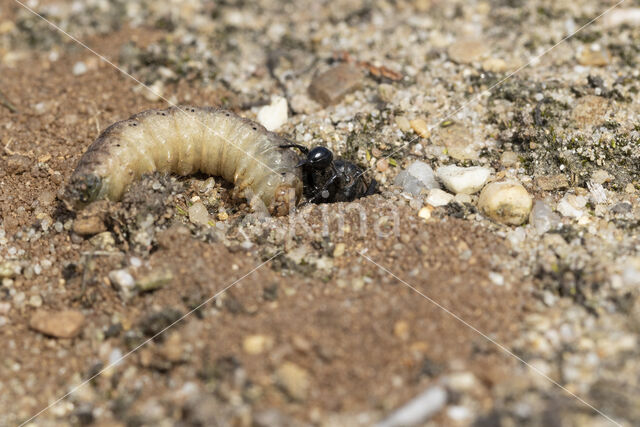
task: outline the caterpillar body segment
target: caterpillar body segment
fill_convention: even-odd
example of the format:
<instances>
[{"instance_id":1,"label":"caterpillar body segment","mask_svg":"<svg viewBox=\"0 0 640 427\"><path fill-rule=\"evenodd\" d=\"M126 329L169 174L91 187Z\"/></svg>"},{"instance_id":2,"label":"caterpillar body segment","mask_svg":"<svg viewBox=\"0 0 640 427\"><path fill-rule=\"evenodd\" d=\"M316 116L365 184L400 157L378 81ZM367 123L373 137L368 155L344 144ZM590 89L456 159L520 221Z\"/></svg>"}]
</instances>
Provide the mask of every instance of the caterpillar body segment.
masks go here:
<instances>
[{"instance_id":1,"label":"caterpillar body segment","mask_svg":"<svg viewBox=\"0 0 640 427\"><path fill-rule=\"evenodd\" d=\"M258 124L228 111L211 107L180 106L161 110L147 110L109 126L90 146L81 158L66 190L66 202L76 209L98 199L119 200L129 185L143 174L157 171L171 173L183 176L198 172L221 177L234 184L234 192L237 197L246 196L259 197L272 214L281 215L288 213L292 203L297 203L302 193L302 176L298 167L299 157L293 150L281 147L288 141Z\"/></svg>"}]
</instances>

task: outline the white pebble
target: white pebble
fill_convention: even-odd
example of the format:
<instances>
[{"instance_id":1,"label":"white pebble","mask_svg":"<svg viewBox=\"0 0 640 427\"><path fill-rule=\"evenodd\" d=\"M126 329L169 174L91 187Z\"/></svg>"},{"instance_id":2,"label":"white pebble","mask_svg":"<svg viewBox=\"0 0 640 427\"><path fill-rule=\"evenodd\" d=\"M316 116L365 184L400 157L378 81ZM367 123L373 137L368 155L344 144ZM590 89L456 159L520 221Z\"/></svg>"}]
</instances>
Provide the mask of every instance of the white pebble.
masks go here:
<instances>
[{"instance_id":1,"label":"white pebble","mask_svg":"<svg viewBox=\"0 0 640 427\"><path fill-rule=\"evenodd\" d=\"M492 283L498 286L503 286L504 284L504 278L501 274L494 272L489 272L488 276Z\"/></svg>"},{"instance_id":2,"label":"white pebble","mask_svg":"<svg viewBox=\"0 0 640 427\"><path fill-rule=\"evenodd\" d=\"M443 387L435 386L428 389L394 412L382 421L376 424L376 427L396 427L414 425L422 423L434 415L442 409L446 403L447 397L447 393Z\"/></svg>"},{"instance_id":3,"label":"white pebble","mask_svg":"<svg viewBox=\"0 0 640 427\"><path fill-rule=\"evenodd\" d=\"M264 106L259 110L257 117L257 121L270 131L274 131L278 129L287 122L288 116L288 108L287 101L284 97L273 97L270 105Z\"/></svg>"},{"instance_id":4,"label":"white pebble","mask_svg":"<svg viewBox=\"0 0 640 427\"><path fill-rule=\"evenodd\" d=\"M430 190L426 199L426 203L430 205L435 207L447 205L449 203L454 199L453 195L442 190L437 188L435 188Z\"/></svg>"},{"instance_id":5,"label":"white pebble","mask_svg":"<svg viewBox=\"0 0 640 427\"><path fill-rule=\"evenodd\" d=\"M604 27L608 28L620 26L624 24L628 24L630 26L640 26L640 8L626 8L620 9L613 10L609 13L603 17L603 23Z\"/></svg>"},{"instance_id":6,"label":"white pebble","mask_svg":"<svg viewBox=\"0 0 640 427\"><path fill-rule=\"evenodd\" d=\"M108 359L108 361L109 365L113 365L115 366L119 365L122 361L122 353L120 349L116 348L114 348L110 353Z\"/></svg>"},{"instance_id":7,"label":"white pebble","mask_svg":"<svg viewBox=\"0 0 640 427\"><path fill-rule=\"evenodd\" d=\"M38 295L32 295L29 299L29 305L33 307L41 307L43 302L42 298Z\"/></svg>"},{"instance_id":8,"label":"white pebble","mask_svg":"<svg viewBox=\"0 0 640 427\"><path fill-rule=\"evenodd\" d=\"M454 391L461 392L473 390L477 385L477 381L475 375L471 372L456 372L449 375L445 378L445 382L450 389Z\"/></svg>"},{"instance_id":9,"label":"white pebble","mask_svg":"<svg viewBox=\"0 0 640 427\"><path fill-rule=\"evenodd\" d=\"M500 182L488 184L481 192L478 203L480 209L488 216L495 221L510 225L520 225L526 221L532 208L532 198L521 184L516 182Z\"/></svg>"},{"instance_id":10,"label":"white pebble","mask_svg":"<svg viewBox=\"0 0 640 427\"><path fill-rule=\"evenodd\" d=\"M488 168L479 166L471 167L459 167L454 165L450 165L438 168L436 172L440 180L445 186L449 190L457 194L461 193L466 194L474 194L482 189L491 174L492 170Z\"/></svg>"},{"instance_id":11,"label":"white pebble","mask_svg":"<svg viewBox=\"0 0 640 427\"><path fill-rule=\"evenodd\" d=\"M86 73L88 69L85 63L83 62L78 62L74 64L73 68L72 73L77 76Z\"/></svg>"},{"instance_id":12,"label":"white pebble","mask_svg":"<svg viewBox=\"0 0 640 427\"><path fill-rule=\"evenodd\" d=\"M580 218L584 215L584 211L582 210L586 205L587 200L582 196L577 196L573 194L566 194L560 201L557 206L557 211L561 214L566 217Z\"/></svg>"},{"instance_id":13,"label":"white pebble","mask_svg":"<svg viewBox=\"0 0 640 427\"><path fill-rule=\"evenodd\" d=\"M447 416L451 419L457 422L461 422L467 420L472 416L471 411L467 407L461 406L455 405L457 406L452 406L447 409Z\"/></svg>"},{"instance_id":14,"label":"white pebble","mask_svg":"<svg viewBox=\"0 0 640 427\"><path fill-rule=\"evenodd\" d=\"M125 269L115 270L109 273L109 278L112 284L116 289L124 291L128 291L132 289L135 285L135 281L131 274Z\"/></svg>"}]
</instances>

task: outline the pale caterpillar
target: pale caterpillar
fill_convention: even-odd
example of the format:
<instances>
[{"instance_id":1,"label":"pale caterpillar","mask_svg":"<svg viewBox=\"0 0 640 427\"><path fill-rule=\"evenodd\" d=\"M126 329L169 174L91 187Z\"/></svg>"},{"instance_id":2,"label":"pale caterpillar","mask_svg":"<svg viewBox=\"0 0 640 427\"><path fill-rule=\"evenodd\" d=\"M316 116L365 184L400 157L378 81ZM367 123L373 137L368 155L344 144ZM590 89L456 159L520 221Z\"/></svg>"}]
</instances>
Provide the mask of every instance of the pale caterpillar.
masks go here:
<instances>
[{"instance_id":1,"label":"pale caterpillar","mask_svg":"<svg viewBox=\"0 0 640 427\"><path fill-rule=\"evenodd\" d=\"M297 167L300 157L292 150L287 148L288 141L275 133L267 131L262 125L240 117L226 110L210 107L181 106L160 110L147 110L115 123L102 132L82 156L66 190L65 202L76 210L97 199L119 200L129 185L144 174L156 171L171 173L184 176L198 172L221 177L234 184L234 192L236 196L260 198L271 214L284 216L300 200L303 184L301 169Z\"/></svg>"}]
</instances>

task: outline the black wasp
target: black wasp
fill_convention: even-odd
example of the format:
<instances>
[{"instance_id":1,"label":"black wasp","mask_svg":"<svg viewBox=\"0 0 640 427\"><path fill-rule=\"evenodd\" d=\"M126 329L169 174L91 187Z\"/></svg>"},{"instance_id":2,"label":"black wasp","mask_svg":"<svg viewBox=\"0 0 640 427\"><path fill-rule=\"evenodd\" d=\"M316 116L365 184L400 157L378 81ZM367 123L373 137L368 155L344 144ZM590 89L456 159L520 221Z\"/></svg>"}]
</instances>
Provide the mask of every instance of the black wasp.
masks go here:
<instances>
[{"instance_id":1,"label":"black wasp","mask_svg":"<svg viewBox=\"0 0 640 427\"><path fill-rule=\"evenodd\" d=\"M303 180L303 191L308 202L319 203L346 202L371 195L377 192L377 182L373 178L368 185L364 178L362 169L350 162L340 159L334 159L333 153L328 148L319 146L311 149L298 144L281 145L282 148L297 148L306 156L296 166L302 168Z\"/></svg>"}]
</instances>

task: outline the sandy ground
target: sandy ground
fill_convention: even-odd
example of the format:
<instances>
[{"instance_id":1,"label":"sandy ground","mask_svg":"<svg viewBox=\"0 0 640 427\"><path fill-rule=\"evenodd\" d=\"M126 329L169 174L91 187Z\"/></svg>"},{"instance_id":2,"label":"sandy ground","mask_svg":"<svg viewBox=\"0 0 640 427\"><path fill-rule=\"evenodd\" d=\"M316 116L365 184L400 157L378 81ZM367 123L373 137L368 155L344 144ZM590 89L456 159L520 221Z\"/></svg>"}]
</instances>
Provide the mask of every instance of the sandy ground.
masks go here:
<instances>
[{"instance_id":1,"label":"sandy ground","mask_svg":"<svg viewBox=\"0 0 640 427\"><path fill-rule=\"evenodd\" d=\"M540 127L599 133L591 113L576 109L568 94L582 99L598 87L548 78L572 67L556 55L548 68L524 73L495 90L497 100L469 106L470 113L419 142L411 130L402 136L396 116L438 118L434 100L444 110L497 81L522 60L522 40L511 50L501 38L519 14L530 23L537 2L462 3L451 6L429 1L402 4L357 2L359 7L328 3L314 20L316 40L286 38L305 22L298 6L177 3L163 7L143 2L132 13L111 15L123 3L89 2L86 10L56 12L57 1L38 2L36 7L106 57L157 89L172 102L199 105L221 105L252 119L274 92L287 97L292 111L282 133L308 145L323 143L364 166L381 182L382 193L349 204L307 205L291 217L259 219L229 198L230 184L200 176L182 178L153 175L134 185L124 200L97 207L107 231L81 236L73 231L80 214L66 209L59 196L84 150L107 125L147 108L166 108L166 102L144 92L135 81L28 15L15 1L0 1L0 88L5 104L0 110L0 274L0 425L19 425L68 392L75 391L31 421L36 425L372 425L430 387L446 390L446 402L418 425L606 425L607 419L537 374L489 340L495 340L617 421L631 425L640 421L637 403L638 307L634 238L636 229L635 152L629 151L593 164L550 156L531 127L531 119ZM392 185L394 174L417 158L432 164L489 165L499 174L518 177L535 199L557 204L568 189L587 196L594 169L603 168L611 173L606 216L591 205L590 221L564 217L559 231L537 234L532 224L518 227L496 223L479 214L476 196L423 212L424 201L411 198ZM593 109L616 110L607 129L628 129L626 142L637 145L638 75L632 72L638 53L624 46L639 34L631 25L630 36L610 35L608 73L630 81ZM346 58L343 53L398 72L401 80L367 74L363 89L326 108L310 100L305 89L313 75ZM453 65L446 47L464 36L454 30L456 24L483 28L496 56L506 58L506 69L482 74L478 61ZM76 337L55 338L33 328L35 314L77 310L85 318ZM129 295L117 288L114 271L129 273L138 283L158 282L154 289ZM488 142L474 147L479 155L457 159L451 140L473 140L474 124ZM278 67L267 66L270 55L255 51L261 32L280 38ZM198 41L187 38L191 34L217 34L213 46L221 52L210 72ZM536 6L551 30L577 11L542 3ZM186 212L196 200L205 201L213 226L194 225ZM408 40L400 27L383 40L390 26L395 8L401 16L412 15ZM580 25L611 4L588 1L575 23ZM561 92L566 101L529 102L548 87ZM536 178L563 175L567 184L543 187ZM508 168L503 152L515 152L521 167ZM255 18L261 14L278 17L282 30ZM625 200L632 206L623 219L612 207ZM538 29L532 28L529 42L547 46ZM367 24L360 41L343 25L356 27ZM187 313L192 313L153 340L147 340ZM280 67L290 67L292 78L277 79ZM157 69L182 70L169 79ZM392 153L393 165L376 161ZM449 148L434 155L429 146ZM412 107L398 99L410 94ZM447 16L450 22L434 23L437 17ZM389 47L376 53L378 43Z\"/></svg>"}]
</instances>

